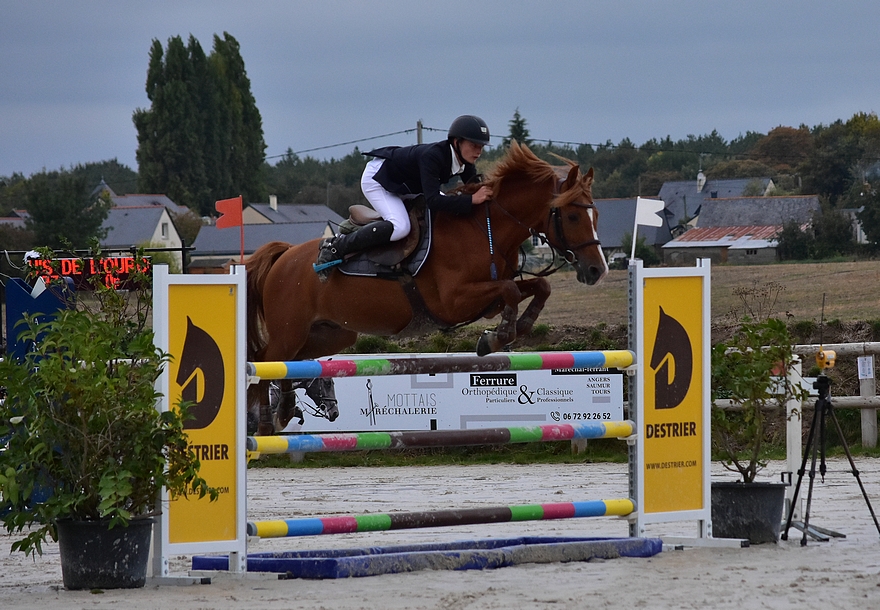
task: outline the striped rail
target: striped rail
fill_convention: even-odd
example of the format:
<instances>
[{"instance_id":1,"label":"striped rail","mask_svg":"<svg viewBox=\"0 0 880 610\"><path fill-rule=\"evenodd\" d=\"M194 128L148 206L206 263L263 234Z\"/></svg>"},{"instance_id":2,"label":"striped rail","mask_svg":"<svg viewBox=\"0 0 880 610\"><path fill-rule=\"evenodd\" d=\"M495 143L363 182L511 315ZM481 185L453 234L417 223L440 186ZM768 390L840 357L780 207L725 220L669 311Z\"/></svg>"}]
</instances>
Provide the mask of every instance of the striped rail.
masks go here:
<instances>
[{"instance_id":1,"label":"striped rail","mask_svg":"<svg viewBox=\"0 0 880 610\"><path fill-rule=\"evenodd\" d=\"M309 434L282 436L266 436L248 437L247 442L248 451L264 454L275 454L299 452L320 452L427 447L460 446L558 441L578 439L627 438L634 433L635 424L631 421L616 422L595 422L576 424L556 424L520 427L489 428L460 430Z\"/></svg>"},{"instance_id":2,"label":"striped rail","mask_svg":"<svg viewBox=\"0 0 880 610\"><path fill-rule=\"evenodd\" d=\"M609 500L540 504L414 512L408 512L315 518L247 522L247 535L269 538L306 536L451 526L475 524L561 519L607 516L625 516L635 512L635 503L629 499L613 499Z\"/></svg>"},{"instance_id":3,"label":"striped rail","mask_svg":"<svg viewBox=\"0 0 880 610\"><path fill-rule=\"evenodd\" d=\"M343 359L313 360L277 362L247 362L247 376L265 380L288 379L309 379L323 377L381 376L390 375L435 374L469 372L488 372L517 370L617 368L626 368L635 364L635 354L628 350L608 350L604 351L491 354L483 357L466 355L347 360Z\"/></svg>"}]
</instances>

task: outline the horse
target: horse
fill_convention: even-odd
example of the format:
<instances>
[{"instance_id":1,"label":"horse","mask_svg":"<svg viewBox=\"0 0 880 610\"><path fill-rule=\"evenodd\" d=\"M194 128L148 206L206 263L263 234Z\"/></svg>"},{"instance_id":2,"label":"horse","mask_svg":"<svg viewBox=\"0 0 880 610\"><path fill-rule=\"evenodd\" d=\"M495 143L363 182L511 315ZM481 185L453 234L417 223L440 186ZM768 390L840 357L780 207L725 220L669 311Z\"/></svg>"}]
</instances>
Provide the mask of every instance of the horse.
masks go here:
<instances>
[{"instance_id":1,"label":"horse","mask_svg":"<svg viewBox=\"0 0 880 610\"><path fill-rule=\"evenodd\" d=\"M530 332L551 292L550 283L541 275L524 279L519 271L519 250L525 240L538 234L575 269L577 281L590 286L600 281L609 269L597 234L598 213L592 198L593 169L582 175L577 164L567 159L565 167L554 166L538 158L528 147L512 141L508 151L483 182L493 189L493 198L462 217L442 212L434 214L431 252L416 276L403 275L398 281L346 275L335 269L323 283L313 269L321 239L294 245L273 241L257 249L247 263L247 340L249 361L307 360L336 354L353 345L360 333L383 336L412 336L502 316L496 329L484 332L477 344L478 356L504 349L518 337ZM266 381L249 388L249 415L260 420L257 434L273 434ZM291 416L279 407L274 428L285 425ZM518 316L519 304L529 299L526 309ZM472 193L479 185L461 187Z\"/></svg>"}]
</instances>

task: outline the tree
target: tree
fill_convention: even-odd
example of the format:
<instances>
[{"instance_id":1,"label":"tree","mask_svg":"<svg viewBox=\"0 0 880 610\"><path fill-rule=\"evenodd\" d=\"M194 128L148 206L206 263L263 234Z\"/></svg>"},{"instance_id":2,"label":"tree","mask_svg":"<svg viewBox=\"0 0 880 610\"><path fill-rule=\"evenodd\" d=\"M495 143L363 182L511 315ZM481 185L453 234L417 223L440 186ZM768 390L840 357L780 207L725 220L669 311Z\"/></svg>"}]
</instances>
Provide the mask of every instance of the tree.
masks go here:
<instances>
[{"instance_id":1,"label":"tree","mask_svg":"<svg viewBox=\"0 0 880 610\"><path fill-rule=\"evenodd\" d=\"M657 265L661 262L660 258L654 249L647 245L645 236L639 236L636 242L635 257L643 261L644 267ZM626 231L621 238L621 250L628 255L632 253L632 234Z\"/></svg>"},{"instance_id":2,"label":"tree","mask_svg":"<svg viewBox=\"0 0 880 610\"><path fill-rule=\"evenodd\" d=\"M791 260L806 260L810 259L814 248L815 240L811 231L803 230L797 222L792 220L784 223L781 231L776 235L777 243L777 258L782 261Z\"/></svg>"},{"instance_id":3,"label":"tree","mask_svg":"<svg viewBox=\"0 0 880 610\"><path fill-rule=\"evenodd\" d=\"M531 147L532 143L529 132L526 126L526 120L522 118L517 107L512 119L509 122L509 135L503 139L502 147L506 149L510 144L511 140L515 140L520 143Z\"/></svg>"},{"instance_id":4,"label":"tree","mask_svg":"<svg viewBox=\"0 0 880 610\"><path fill-rule=\"evenodd\" d=\"M224 32L223 39L215 34L213 50L209 62L218 100L216 122L205 126L206 131L224 126L229 130L219 133L221 158L216 161L217 165L209 164L207 170L209 177L213 174L221 179L228 178L228 183L222 185L225 190L214 190L212 197L221 198L241 193L247 201L257 201L265 198L262 173L266 146L263 136L262 120L250 87L250 83L240 51L240 44L229 34Z\"/></svg>"},{"instance_id":5,"label":"tree","mask_svg":"<svg viewBox=\"0 0 880 610\"><path fill-rule=\"evenodd\" d=\"M138 134L138 148L136 154L139 167L139 185L142 192L166 194L177 203L199 210L209 211L211 203L204 163L205 138L202 132L203 119L198 97L199 90L193 86L201 75L195 75L194 66L199 64L198 57L204 55L197 41L191 37L189 49L184 46L180 36L169 39L167 55L158 41L154 40L151 50L146 90L152 105L149 110L136 109L133 118Z\"/></svg>"},{"instance_id":6,"label":"tree","mask_svg":"<svg viewBox=\"0 0 880 610\"><path fill-rule=\"evenodd\" d=\"M813 147L813 137L805 125L797 129L789 127L779 126L770 131L768 135L756 142L750 153L752 159L778 170L788 170L797 166L807 160Z\"/></svg>"},{"instance_id":7,"label":"tree","mask_svg":"<svg viewBox=\"0 0 880 610\"><path fill-rule=\"evenodd\" d=\"M0 177L0 216L8 216L12 210L26 208L27 200L27 180L21 173L16 173L9 177Z\"/></svg>"},{"instance_id":8,"label":"tree","mask_svg":"<svg viewBox=\"0 0 880 610\"><path fill-rule=\"evenodd\" d=\"M134 111L133 119L138 135L139 186L143 192L162 193L203 215L212 214L215 200L241 194L246 202L262 200L265 196L262 175L265 153L261 117L252 94L237 41L227 33L221 38L215 35L213 53L207 58L198 41L191 35L186 46L179 36L169 39L167 52L156 39L151 47L146 89L152 107Z\"/></svg>"},{"instance_id":9,"label":"tree","mask_svg":"<svg viewBox=\"0 0 880 610\"><path fill-rule=\"evenodd\" d=\"M851 219L839 210L824 205L821 211L814 213L812 221L813 231L815 238L815 251L814 258L823 259L835 256L848 254L855 249L855 242Z\"/></svg>"},{"instance_id":10,"label":"tree","mask_svg":"<svg viewBox=\"0 0 880 610\"><path fill-rule=\"evenodd\" d=\"M804 192L811 192L826 197L834 207L857 207L862 204L856 199L861 190L859 185L865 181L871 168L876 166L880 147L880 121L875 113L857 113L845 123L840 120L826 127L821 125L814 129L814 148L808 159L800 168L800 172L804 177Z\"/></svg>"},{"instance_id":11,"label":"tree","mask_svg":"<svg viewBox=\"0 0 880 610\"><path fill-rule=\"evenodd\" d=\"M34 232L37 245L58 248L71 244L77 248L85 248L92 238L101 239L106 236L106 229L101 228L111 206L109 196L105 193L96 199L90 196L90 189L84 177L78 177L66 172L43 173L31 176L28 183L27 209L31 216L28 226Z\"/></svg>"},{"instance_id":12,"label":"tree","mask_svg":"<svg viewBox=\"0 0 880 610\"><path fill-rule=\"evenodd\" d=\"M102 180L108 185L112 187L113 191L118 195L137 192L138 174L126 165L120 164L116 158L109 160L79 164L69 170L72 175L84 177L87 185L91 188L97 187Z\"/></svg>"},{"instance_id":13,"label":"tree","mask_svg":"<svg viewBox=\"0 0 880 610\"><path fill-rule=\"evenodd\" d=\"M870 189L864 194L862 209L856 216L861 224L867 240L876 246L880 244L880 190L876 189Z\"/></svg>"}]
</instances>

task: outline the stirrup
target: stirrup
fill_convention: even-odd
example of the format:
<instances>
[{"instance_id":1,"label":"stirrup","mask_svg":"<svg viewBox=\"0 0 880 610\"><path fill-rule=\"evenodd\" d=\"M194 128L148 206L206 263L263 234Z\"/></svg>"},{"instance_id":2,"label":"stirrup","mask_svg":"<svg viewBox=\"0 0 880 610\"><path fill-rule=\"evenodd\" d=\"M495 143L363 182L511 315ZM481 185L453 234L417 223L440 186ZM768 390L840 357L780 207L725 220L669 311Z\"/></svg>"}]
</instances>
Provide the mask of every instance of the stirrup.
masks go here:
<instances>
[{"instance_id":1,"label":"stirrup","mask_svg":"<svg viewBox=\"0 0 880 610\"><path fill-rule=\"evenodd\" d=\"M337 255L333 250L333 239L327 239L322 244L319 250L317 261L313 265L313 269L318 275L321 281L325 282L329 277L332 267L341 263L343 258L331 258Z\"/></svg>"}]
</instances>

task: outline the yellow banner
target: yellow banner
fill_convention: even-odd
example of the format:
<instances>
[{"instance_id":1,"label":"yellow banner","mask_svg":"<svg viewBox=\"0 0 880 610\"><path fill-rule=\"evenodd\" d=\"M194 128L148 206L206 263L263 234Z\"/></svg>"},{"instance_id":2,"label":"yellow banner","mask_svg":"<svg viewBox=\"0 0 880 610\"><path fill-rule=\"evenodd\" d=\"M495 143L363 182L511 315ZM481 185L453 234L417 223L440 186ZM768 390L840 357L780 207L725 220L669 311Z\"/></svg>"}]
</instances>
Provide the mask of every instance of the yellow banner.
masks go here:
<instances>
[{"instance_id":1,"label":"yellow banner","mask_svg":"<svg viewBox=\"0 0 880 610\"><path fill-rule=\"evenodd\" d=\"M169 507L169 541L173 543L236 540L236 455L240 450L236 433L236 392L242 372L236 358L236 285L169 285L169 351L173 358L169 366L170 386L169 403L176 406L181 400L191 403L190 416L195 416L186 425L191 451L196 453L201 462L200 475L221 492L217 502L209 502L208 498L172 498Z\"/></svg>"},{"instance_id":2,"label":"yellow banner","mask_svg":"<svg viewBox=\"0 0 880 610\"><path fill-rule=\"evenodd\" d=\"M703 343L703 277L644 278L644 365L644 419L641 430L644 440L645 513L693 510L703 509L702 452L703 433L708 434L708 422L703 421L703 379L702 375Z\"/></svg>"}]
</instances>

